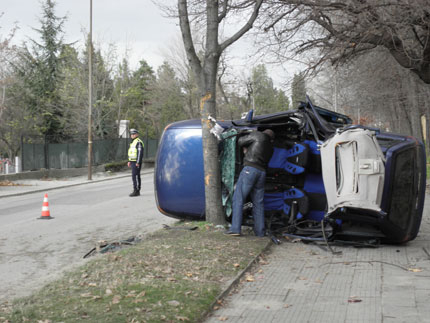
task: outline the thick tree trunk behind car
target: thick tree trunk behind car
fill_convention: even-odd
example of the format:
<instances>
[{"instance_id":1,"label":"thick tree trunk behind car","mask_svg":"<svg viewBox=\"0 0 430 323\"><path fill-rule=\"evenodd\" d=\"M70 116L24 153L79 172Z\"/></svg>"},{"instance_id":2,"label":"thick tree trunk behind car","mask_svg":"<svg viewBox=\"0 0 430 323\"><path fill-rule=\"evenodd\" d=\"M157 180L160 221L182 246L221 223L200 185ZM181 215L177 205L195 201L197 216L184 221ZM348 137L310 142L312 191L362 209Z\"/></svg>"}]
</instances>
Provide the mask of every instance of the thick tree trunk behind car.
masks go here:
<instances>
[{"instance_id":1,"label":"thick tree trunk behind car","mask_svg":"<svg viewBox=\"0 0 430 323\"><path fill-rule=\"evenodd\" d=\"M219 55L213 54L205 62L203 69L205 76L205 82L204 87L200 84L200 90L202 94L201 105L200 104L201 112L203 151L204 168L205 178L205 213L207 221L214 224L225 224L225 218L222 206L221 189L221 182L220 167L218 149L218 142L215 136L210 133L211 126L208 116L216 117L216 77Z\"/></svg>"}]
</instances>

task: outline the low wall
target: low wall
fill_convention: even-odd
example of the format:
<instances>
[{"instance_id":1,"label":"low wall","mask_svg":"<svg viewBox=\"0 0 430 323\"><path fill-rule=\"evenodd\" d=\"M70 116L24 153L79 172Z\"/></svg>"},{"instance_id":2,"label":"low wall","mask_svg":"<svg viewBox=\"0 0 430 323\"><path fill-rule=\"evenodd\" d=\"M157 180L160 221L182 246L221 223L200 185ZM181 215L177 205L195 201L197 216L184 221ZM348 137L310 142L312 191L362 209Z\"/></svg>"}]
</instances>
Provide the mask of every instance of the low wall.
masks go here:
<instances>
[{"instance_id":1,"label":"low wall","mask_svg":"<svg viewBox=\"0 0 430 323\"><path fill-rule=\"evenodd\" d=\"M56 169L44 169L32 171L27 171L19 173L7 174L0 174L0 181L8 180L9 181L30 179L53 178L58 178L79 176L88 175L88 166L83 168ZM92 173L105 172L105 167L106 166L102 165L92 167ZM143 168L149 168L154 167L154 160L148 160L143 162Z\"/></svg>"}]
</instances>

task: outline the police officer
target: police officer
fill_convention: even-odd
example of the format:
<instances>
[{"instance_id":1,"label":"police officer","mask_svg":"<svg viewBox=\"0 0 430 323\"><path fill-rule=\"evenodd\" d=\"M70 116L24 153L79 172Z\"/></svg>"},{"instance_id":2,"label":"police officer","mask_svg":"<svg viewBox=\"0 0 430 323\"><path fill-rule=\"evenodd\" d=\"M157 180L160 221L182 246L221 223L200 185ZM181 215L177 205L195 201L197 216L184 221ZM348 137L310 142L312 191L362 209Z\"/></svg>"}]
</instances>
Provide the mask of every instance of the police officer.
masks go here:
<instances>
[{"instance_id":1,"label":"police officer","mask_svg":"<svg viewBox=\"0 0 430 323\"><path fill-rule=\"evenodd\" d=\"M133 197L140 195L141 183L141 179L140 174L143 157L143 152L144 144L139 137L139 132L135 129L130 129L130 135L132 139L128 152L128 167L131 167L132 171L133 191L129 196Z\"/></svg>"}]
</instances>

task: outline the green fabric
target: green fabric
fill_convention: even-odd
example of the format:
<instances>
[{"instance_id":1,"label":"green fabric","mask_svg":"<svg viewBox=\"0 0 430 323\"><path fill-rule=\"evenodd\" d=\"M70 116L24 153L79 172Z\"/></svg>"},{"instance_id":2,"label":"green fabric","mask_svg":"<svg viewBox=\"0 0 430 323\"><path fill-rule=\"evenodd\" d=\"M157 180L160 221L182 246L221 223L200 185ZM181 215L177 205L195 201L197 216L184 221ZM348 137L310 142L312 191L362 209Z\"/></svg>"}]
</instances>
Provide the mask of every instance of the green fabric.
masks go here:
<instances>
[{"instance_id":1,"label":"green fabric","mask_svg":"<svg viewBox=\"0 0 430 323\"><path fill-rule=\"evenodd\" d=\"M235 129L231 129L222 133L221 136L223 145L223 149L221 157L221 169L222 191L222 203L224 207L227 217L231 215L232 211L232 202L234 186L235 168L235 160L237 132Z\"/></svg>"}]
</instances>

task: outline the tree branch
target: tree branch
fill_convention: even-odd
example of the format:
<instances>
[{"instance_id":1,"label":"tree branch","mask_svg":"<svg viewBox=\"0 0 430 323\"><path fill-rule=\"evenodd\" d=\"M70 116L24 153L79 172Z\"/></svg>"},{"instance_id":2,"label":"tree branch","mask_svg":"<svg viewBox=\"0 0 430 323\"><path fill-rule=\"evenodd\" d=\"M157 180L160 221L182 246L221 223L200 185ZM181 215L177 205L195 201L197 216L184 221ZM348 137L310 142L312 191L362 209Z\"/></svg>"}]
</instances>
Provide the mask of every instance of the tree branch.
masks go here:
<instances>
[{"instance_id":1,"label":"tree branch","mask_svg":"<svg viewBox=\"0 0 430 323\"><path fill-rule=\"evenodd\" d=\"M225 49L243 36L246 32L252 28L253 24L258 16L259 11L262 4L263 0L256 0L253 11L249 19L245 25L235 34L225 41L220 45L220 52L224 51Z\"/></svg>"},{"instance_id":2,"label":"tree branch","mask_svg":"<svg viewBox=\"0 0 430 323\"><path fill-rule=\"evenodd\" d=\"M222 23L220 22L226 17L227 13L228 9L227 11L228 5L228 0L224 0L222 9L221 13L218 18L218 23Z\"/></svg>"},{"instance_id":3,"label":"tree branch","mask_svg":"<svg viewBox=\"0 0 430 323\"><path fill-rule=\"evenodd\" d=\"M197 55L192 38L192 37L188 15L188 9L187 0L178 0L178 9L180 25L181 32L187 57L190 65L193 66L193 70L197 71L197 77L200 77L201 73L202 67L200 60Z\"/></svg>"}]
</instances>

